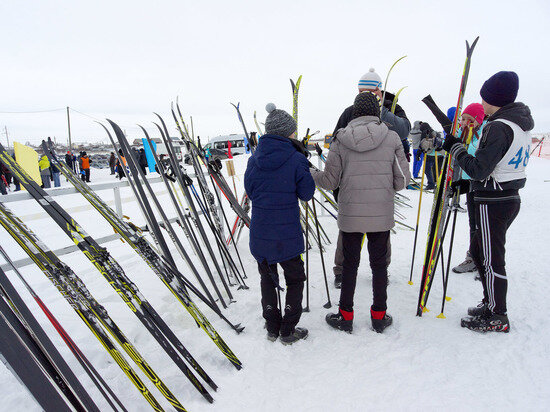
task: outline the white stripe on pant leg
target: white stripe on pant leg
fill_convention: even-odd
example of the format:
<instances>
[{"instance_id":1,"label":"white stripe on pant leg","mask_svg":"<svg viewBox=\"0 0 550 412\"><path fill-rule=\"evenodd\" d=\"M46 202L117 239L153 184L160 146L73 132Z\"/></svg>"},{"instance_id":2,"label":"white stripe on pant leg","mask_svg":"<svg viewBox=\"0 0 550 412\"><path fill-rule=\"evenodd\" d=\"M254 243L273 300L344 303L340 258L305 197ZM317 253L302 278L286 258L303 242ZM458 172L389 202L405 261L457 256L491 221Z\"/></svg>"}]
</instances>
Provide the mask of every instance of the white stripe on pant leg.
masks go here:
<instances>
[{"instance_id":1,"label":"white stripe on pant leg","mask_svg":"<svg viewBox=\"0 0 550 412\"><path fill-rule=\"evenodd\" d=\"M486 285L489 299L488 306L491 311L493 311L496 304L494 294L494 274L491 262L491 247L490 230L488 212L488 205L484 204L480 206L480 210L483 248L484 252L484 263L486 274Z\"/></svg>"},{"instance_id":2,"label":"white stripe on pant leg","mask_svg":"<svg viewBox=\"0 0 550 412\"><path fill-rule=\"evenodd\" d=\"M486 244L485 243L486 253L486 260L485 264L487 273L488 273L487 280L487 284L489 299L489 309L492 311L496 305L494 293L494 272L492 266L492 262L490 230L489 222L488 209L488 205L485 204L483 210L485 234Z\"/></svg>"},{"instance_id":3,"label":"white stripe on pant leg","mask_svg":"<svg viewBox=\"0 0 550 412\"><path fill-rule=\"evenodd\" d=\"M481 242L483 253L483 265L485 269L485 283L487 290L487 297L489 298L489 302L487 302L489 306L492 304L491 287L491 279L490 262L488 259L490 252L486 246L491 242L487 235L487 218L485 213L485 209L487 205L479 205L479 216L481 220L480 224L481 230Z\"/></svg>"}]
</instances>

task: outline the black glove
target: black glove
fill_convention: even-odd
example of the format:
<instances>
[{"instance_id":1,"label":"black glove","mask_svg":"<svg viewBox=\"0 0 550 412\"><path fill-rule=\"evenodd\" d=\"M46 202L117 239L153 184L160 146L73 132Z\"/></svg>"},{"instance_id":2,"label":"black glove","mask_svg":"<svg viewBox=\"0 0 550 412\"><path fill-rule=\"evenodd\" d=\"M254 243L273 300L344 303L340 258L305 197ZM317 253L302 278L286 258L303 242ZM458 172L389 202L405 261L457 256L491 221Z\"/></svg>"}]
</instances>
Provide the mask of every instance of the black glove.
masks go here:
<instances>
[{"instance_id":1,"label":"black glove","mask_svg":"<svg viewBox=\"0 0 550 412\"><path fill-rule=\"evenodd\" d=\"M422 139L423 139L429 136L430 136L433 131L433 129L427 122L423 122L420 124L421 138Z\"/></svg>"},{"instance_id":2,"label":"black glove","mask_svg":"<svg viewBox=\"0 0 550 412\"><path fill-rule=\"evenodd\" d=\"M466 179L460 179L451 183L451 193L453 197L458 191L459 193L460 194L465 194L469 192L470 188L470 181Z\"/></svg>"},{"instance_id":3,"label":"black glove","mask_svg":"<svg viewBox=\"0 0 550 412\"><path fill-rule=\"evenodd\" d=\"M449 153L453 145L457 143L461 143L461 140L450 134L448 134L445 139L444 144L443 142L442 148Z\"/></svg>"},{"instance_id":4,"label":"black glove","mask_svg":"<svg viewBox=\"0 0 550 412\"><path fill-rule=\"evenodd\" d=\"M322 150L319 144L317 143L315 143L315 149L318 155L321 157L323 154Z\"/></svg>"},{"instance_id":5,"label":"black glove","mask_svg":"<svg viewBox=\"0 0 550 412\"><path fill-rule=\"evenodd\" d=\"M410 164L411 159L411 155L410 152L406 152L405 155L407 159L407 160Z\"/></svg>"},{"instance_id":6,"label":"black glove","mask_svg":"<svg viewBox=\"0 0 550 412\"><path fill-rule=\"evenodd\" d=\"M422 156L422 152L421 150L417 150L416 154L415 155L415 159L418 163L421 160Z\"/></svg>"}]
</instances>

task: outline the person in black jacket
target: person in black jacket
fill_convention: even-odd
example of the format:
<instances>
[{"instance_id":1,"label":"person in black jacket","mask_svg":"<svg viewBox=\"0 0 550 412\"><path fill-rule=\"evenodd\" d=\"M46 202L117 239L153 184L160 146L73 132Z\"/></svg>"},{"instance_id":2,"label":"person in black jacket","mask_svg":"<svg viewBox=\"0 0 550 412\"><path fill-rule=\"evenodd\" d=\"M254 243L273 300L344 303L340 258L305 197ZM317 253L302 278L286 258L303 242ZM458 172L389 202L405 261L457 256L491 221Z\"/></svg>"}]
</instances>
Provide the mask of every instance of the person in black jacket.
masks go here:
<instances>
[{"instance_id":1,"label":"person in black jacket","mask_svg":"<svg viewBox=\"0 0 550 412\"><path fill-rule=\"evenodd\" d=\"M408 161L410 162L410 146L408 140L408 136L411 129L411 125L404 110L397 104L395 108L395 113L390 112L395 96L386 91L384 103L381 109L380 119L387 125L390 130L394 131L398 134L402 144ZM368 72L362 76L358 83L358 89L360 93L367 91L375 93L381 100L383 96L382 88L382 81L379 75L371 67ZM334 284L337 289L341 289L343 264L342 238L339 235L335 254L333 272L335 277ZM339 118L336 126L332 135L336 136L338 130L346 127L353 118L353 104L345 109ZM334 192L335 200L338 200L338 188ZM389 260L391 253L388 253Z\"/></svg>"},{"instance_id":2,"label":"person in black jacket","mask_svg":"<svg viewBox=\"0 0 550 412\"><path fill-rule=\"evenodd\" d=\"M111 173L109 174L113 175L115 174L116 158L114 152L111 152L110 154L109 161L109 165Z\"/></svg>"},{"instance_id":3,"label":"person in black jacket","mask_svg":"<svg viewBox=\"0 0 550 412\"><path fill-rule=\"evenodd\" d=\"M67 151L66 155L65 156L65 161L67 165L71 170L75 171L73 157L71 151Z\"/></svg>"},{"instance_id":4,"label":"person in black jacket","mask_svg":"<svg viewBox=\"0 0 550 412\"><path fill-rule=\"evenodd\" d=\"M145 175L147 174L146 170L147 170L148 163L147 161L146 154L143 148L140 148L139 151L139 158L138 156L139 165Z\"/></svg>"},{"instance_id":5,"label":"person in black jacket","mask_svg":"<svg viewBox=\"0 0 550 412\"><path fill-rule=\"evenodd\" d=\"M509 332L510 326L507 314L506 298L507 290L507 276L505 268L505 252L506 232L520 211L520 201L519 190L525 186L526 180L525 170L529 160L531 138L529 132L535 125L529 107L522 103L515 101L519 87L519 79L515 72L500 71L484 82L480 92L485 113L489 116L474 156L470 155L459 139L451 135L447 136L442 148L452 154L460 166L471 178L471 185L470 189L473 193L476 224L471 253L481 278L483 286L483 299L479 305L468 309L468 317L462 319L461 325L471 330L484 331ZM467 192L469 182L459 180L454 186L459 187L461 192Z\"/></svg>"}]
</instances>

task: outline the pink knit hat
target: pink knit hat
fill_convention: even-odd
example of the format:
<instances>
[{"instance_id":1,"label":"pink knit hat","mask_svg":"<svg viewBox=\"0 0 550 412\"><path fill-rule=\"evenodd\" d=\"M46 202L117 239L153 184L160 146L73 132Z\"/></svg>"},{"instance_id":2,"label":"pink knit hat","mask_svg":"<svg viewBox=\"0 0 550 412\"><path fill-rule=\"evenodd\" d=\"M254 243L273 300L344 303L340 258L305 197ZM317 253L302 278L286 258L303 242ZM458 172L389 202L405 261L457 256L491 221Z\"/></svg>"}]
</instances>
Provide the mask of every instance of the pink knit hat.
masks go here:
<instances>
[{"instance_id":1,"label":"pink knit hat","mask_svg":"<svg viewBox=\"0 0 550 412\"><path fill-rule=\"evenodd\" d=\"M481 125L483 122L485 115L484 110L482 104L478 103L473 103L469 105L464 109L463 114L467 114L471 116Z\"/></svg>"}]
</instances>

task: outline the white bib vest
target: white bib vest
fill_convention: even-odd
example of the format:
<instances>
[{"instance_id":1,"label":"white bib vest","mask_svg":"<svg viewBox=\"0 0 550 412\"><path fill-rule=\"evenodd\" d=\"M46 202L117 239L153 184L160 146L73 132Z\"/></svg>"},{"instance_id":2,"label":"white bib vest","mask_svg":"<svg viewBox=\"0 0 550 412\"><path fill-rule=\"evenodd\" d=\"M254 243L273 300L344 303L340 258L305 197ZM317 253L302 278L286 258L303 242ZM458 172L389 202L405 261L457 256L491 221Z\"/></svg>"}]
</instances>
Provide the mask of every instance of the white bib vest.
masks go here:
<instances>
[{"instance_id":1,"label":"white bib vest","mask_svg":"<svg viewBox=\"0 0 550 412\"><path fill-rule=\"evenodd\" d=\"M513 132L513 140L509 149L490 175L496 183L502 183L526 178L525 170L529 160L531 141L531 136L529 132L525 132L516 124L510 121L502 119L498 119L498 121L510 126Z\"/></svg>"}]
</instances>

